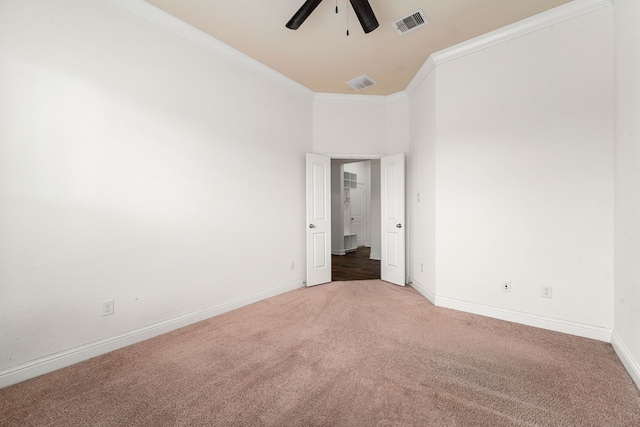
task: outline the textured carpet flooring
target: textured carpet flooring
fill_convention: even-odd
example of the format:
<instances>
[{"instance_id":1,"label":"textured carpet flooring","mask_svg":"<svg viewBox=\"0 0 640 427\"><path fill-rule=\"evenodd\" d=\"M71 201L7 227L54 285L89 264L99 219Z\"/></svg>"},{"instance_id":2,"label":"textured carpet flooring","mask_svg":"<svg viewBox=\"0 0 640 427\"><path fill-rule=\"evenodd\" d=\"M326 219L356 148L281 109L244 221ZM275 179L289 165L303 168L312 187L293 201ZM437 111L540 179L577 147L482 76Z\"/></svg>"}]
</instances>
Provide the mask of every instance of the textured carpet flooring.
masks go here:
<instances>
[{"instance_id":1,"label":"textured carpet flooring","mask_svg":"<svg viewBox=\"0 0 640 427\"><path fill-rule=\"evenodd\" d=\"M179 330L4 389L0 390L0 426L435 426L640 426L640 394L609 344L435 307L412 289L399 287L378 281L340 282L296 290Z\"/></svg>"}]
</instances>

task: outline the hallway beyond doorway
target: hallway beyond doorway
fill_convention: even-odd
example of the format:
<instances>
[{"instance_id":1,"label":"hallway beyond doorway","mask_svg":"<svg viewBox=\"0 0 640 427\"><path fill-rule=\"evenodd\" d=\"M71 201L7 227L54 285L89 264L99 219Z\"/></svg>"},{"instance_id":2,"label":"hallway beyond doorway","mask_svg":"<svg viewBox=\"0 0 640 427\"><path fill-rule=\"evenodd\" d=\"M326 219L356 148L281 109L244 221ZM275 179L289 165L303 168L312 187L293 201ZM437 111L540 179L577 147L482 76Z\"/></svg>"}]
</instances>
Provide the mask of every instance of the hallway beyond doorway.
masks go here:
<instances>
[{"instance_id":1,"label":"hallway beyond doorway","mask_svg":"<svg viewBox=\"0 0 640 427\"><path fill-rule=\"evenodd\" d=\"M380 261L369 259L371 250L369 247L361 246L355 251L342 255L332 255L332 281L361 280L380 279Z\"/></svg>"}]
</instances>

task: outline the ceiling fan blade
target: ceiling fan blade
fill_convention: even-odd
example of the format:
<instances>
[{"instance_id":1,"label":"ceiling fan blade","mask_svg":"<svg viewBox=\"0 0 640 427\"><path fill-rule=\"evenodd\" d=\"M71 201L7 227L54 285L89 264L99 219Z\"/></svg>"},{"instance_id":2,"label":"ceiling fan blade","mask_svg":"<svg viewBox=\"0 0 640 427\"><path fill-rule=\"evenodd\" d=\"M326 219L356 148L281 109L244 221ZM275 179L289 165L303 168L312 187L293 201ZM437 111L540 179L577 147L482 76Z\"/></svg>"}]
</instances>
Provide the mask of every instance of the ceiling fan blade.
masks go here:
<instances>
[{"instance_id":1,"label":"ceiling fan blade","mask_svg":"<svg viewBox=\"0 0 640 427\"><path fill-rule=\"evenodd\" d=\"M352 6L360 22L365 33L368 33L376 29L379 25L374 13L368 1L369 0L350 0Z\"/></svg>"},{"instance_id":2,"label":"ceiling fan blade","mask_svg":"<svg viewBox=\"0 0 640 427\"><path fill-rule=\"evenodd\" d=\"M304 21L306 20L316 7L320 4L322 0L307 0L297 12L293 16L286 25L286 27L293 30L297 30Z\"/></svg>"}]
</instances>

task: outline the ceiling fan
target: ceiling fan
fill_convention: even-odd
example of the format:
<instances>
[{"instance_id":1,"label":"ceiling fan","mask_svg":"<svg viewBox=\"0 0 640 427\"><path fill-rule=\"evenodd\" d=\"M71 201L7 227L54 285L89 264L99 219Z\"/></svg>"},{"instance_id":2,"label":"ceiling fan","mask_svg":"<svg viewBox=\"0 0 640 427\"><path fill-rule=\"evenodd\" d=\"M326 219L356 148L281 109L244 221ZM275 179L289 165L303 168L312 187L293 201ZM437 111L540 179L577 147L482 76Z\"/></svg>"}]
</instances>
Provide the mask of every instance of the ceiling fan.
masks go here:
<instances>
[{"instance_id":1,"label":"ceiling fan","mask_svg":"<svg viewBox=\"0 0 640 427\"><path fill-rule=\"evenodd\" d=\"M365 33L369 33L377 28L379 24L371 7L368 0L349 0L355 12L357 17L360 22ZM321 2L323 0L306 0L302 6L293 16L286 25L286 27L293 30L297 30L300 26L310 15Z\"/></svg>"}]
</instances>

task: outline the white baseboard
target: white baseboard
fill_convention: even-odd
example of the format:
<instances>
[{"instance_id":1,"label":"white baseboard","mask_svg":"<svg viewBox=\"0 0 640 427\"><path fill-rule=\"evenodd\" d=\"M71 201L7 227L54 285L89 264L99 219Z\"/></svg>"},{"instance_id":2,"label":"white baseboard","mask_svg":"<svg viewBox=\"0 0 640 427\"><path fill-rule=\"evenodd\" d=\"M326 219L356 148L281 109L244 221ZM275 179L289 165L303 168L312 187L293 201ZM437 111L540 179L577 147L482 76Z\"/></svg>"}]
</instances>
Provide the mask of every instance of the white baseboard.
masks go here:
<instances>
[{"instance_id":1,"label":"white baseboard","mask_svg":"<svg viewBox=\"0 0 640 427\"><path fill-rule=\"evenodd\" d=\"M184 327L198 322L245 306L304 286L302 278L300 280L276 287L192 313L157 323L109 338L93 342L20 364L0 371L0 389L74 364L104 354Z\"/></svg>"},{"instance_id":2,"label":"white baseboard","mask_svg":"<svg viewBox=\"0 0 640 427\"><path fill-rule=\"evenodd\" d=\"M413 279L409 278L409 284L428 300L438 306L490 317L564 333L594 339L611 343L619 359L639 389L640 389L640 361L635 360L621 338L613 331L609 329L551 318L509 310L495 308L449 298L438 297L426 287Z\"/></svg>"},{"instance_id":3,"label":"white baseboard","mask_svg":"<svg viewBox=\"0 0 640 427\"><path fill-rule=\"evenodd\" d=\"M411 287L412 287L422 295L428 300L435 305L436 298L435 293L434 293L421 283L410 277L409 278L408 283L409 283Z\"/></svg>"},{"instance_id":4,"label":"white baseboard","mask_svg":"<svg viewBox=\"0 0 640 427\"><path fill-rule=\"evenodd\" d=\"M332 255L337 255L341 256L346 255L346 251L344 250L332 250Z\"/></svg>"},{"instance_id":5,"label":"white baseboard","mask_svg":"<svg viewBox=\"0 0 640 427\"><path fill-rule=\"evenodd\" d=\"M612 334L612 338L611 343L618 357L628 372L638 388L640 389L640 361L635 361L628 348L617 334L616 335L615 328Z\"/></svg>"},{"instance_id":6,"label":"white baseboard","mask_svg":"<svg viewBox=\"0 0 640 427\"><path fill-rule=\"evenodd\" d=\"M425 286L411 278L411 286L426 298L437 306L499 319L558 332L579 336L606 342L611 342L611 337L612 333L611 329L559 319L546 317L529 313L521 312L493 307L455 299L443 297L439 297Z\"/></svg>"},{"instance_id":7,"label":"white baseboard","mask_svg":"<svg viewBox=\"0 0 640 427\"><path fill-rule=\"evenodd\" d=\"M435 305L443 307L513 322L549 330L597 340L607 342L611 342L611 329L560 319L547 317L529 313L493 307L455 299L435 296Z\"/></svg>"}]
</instances>

